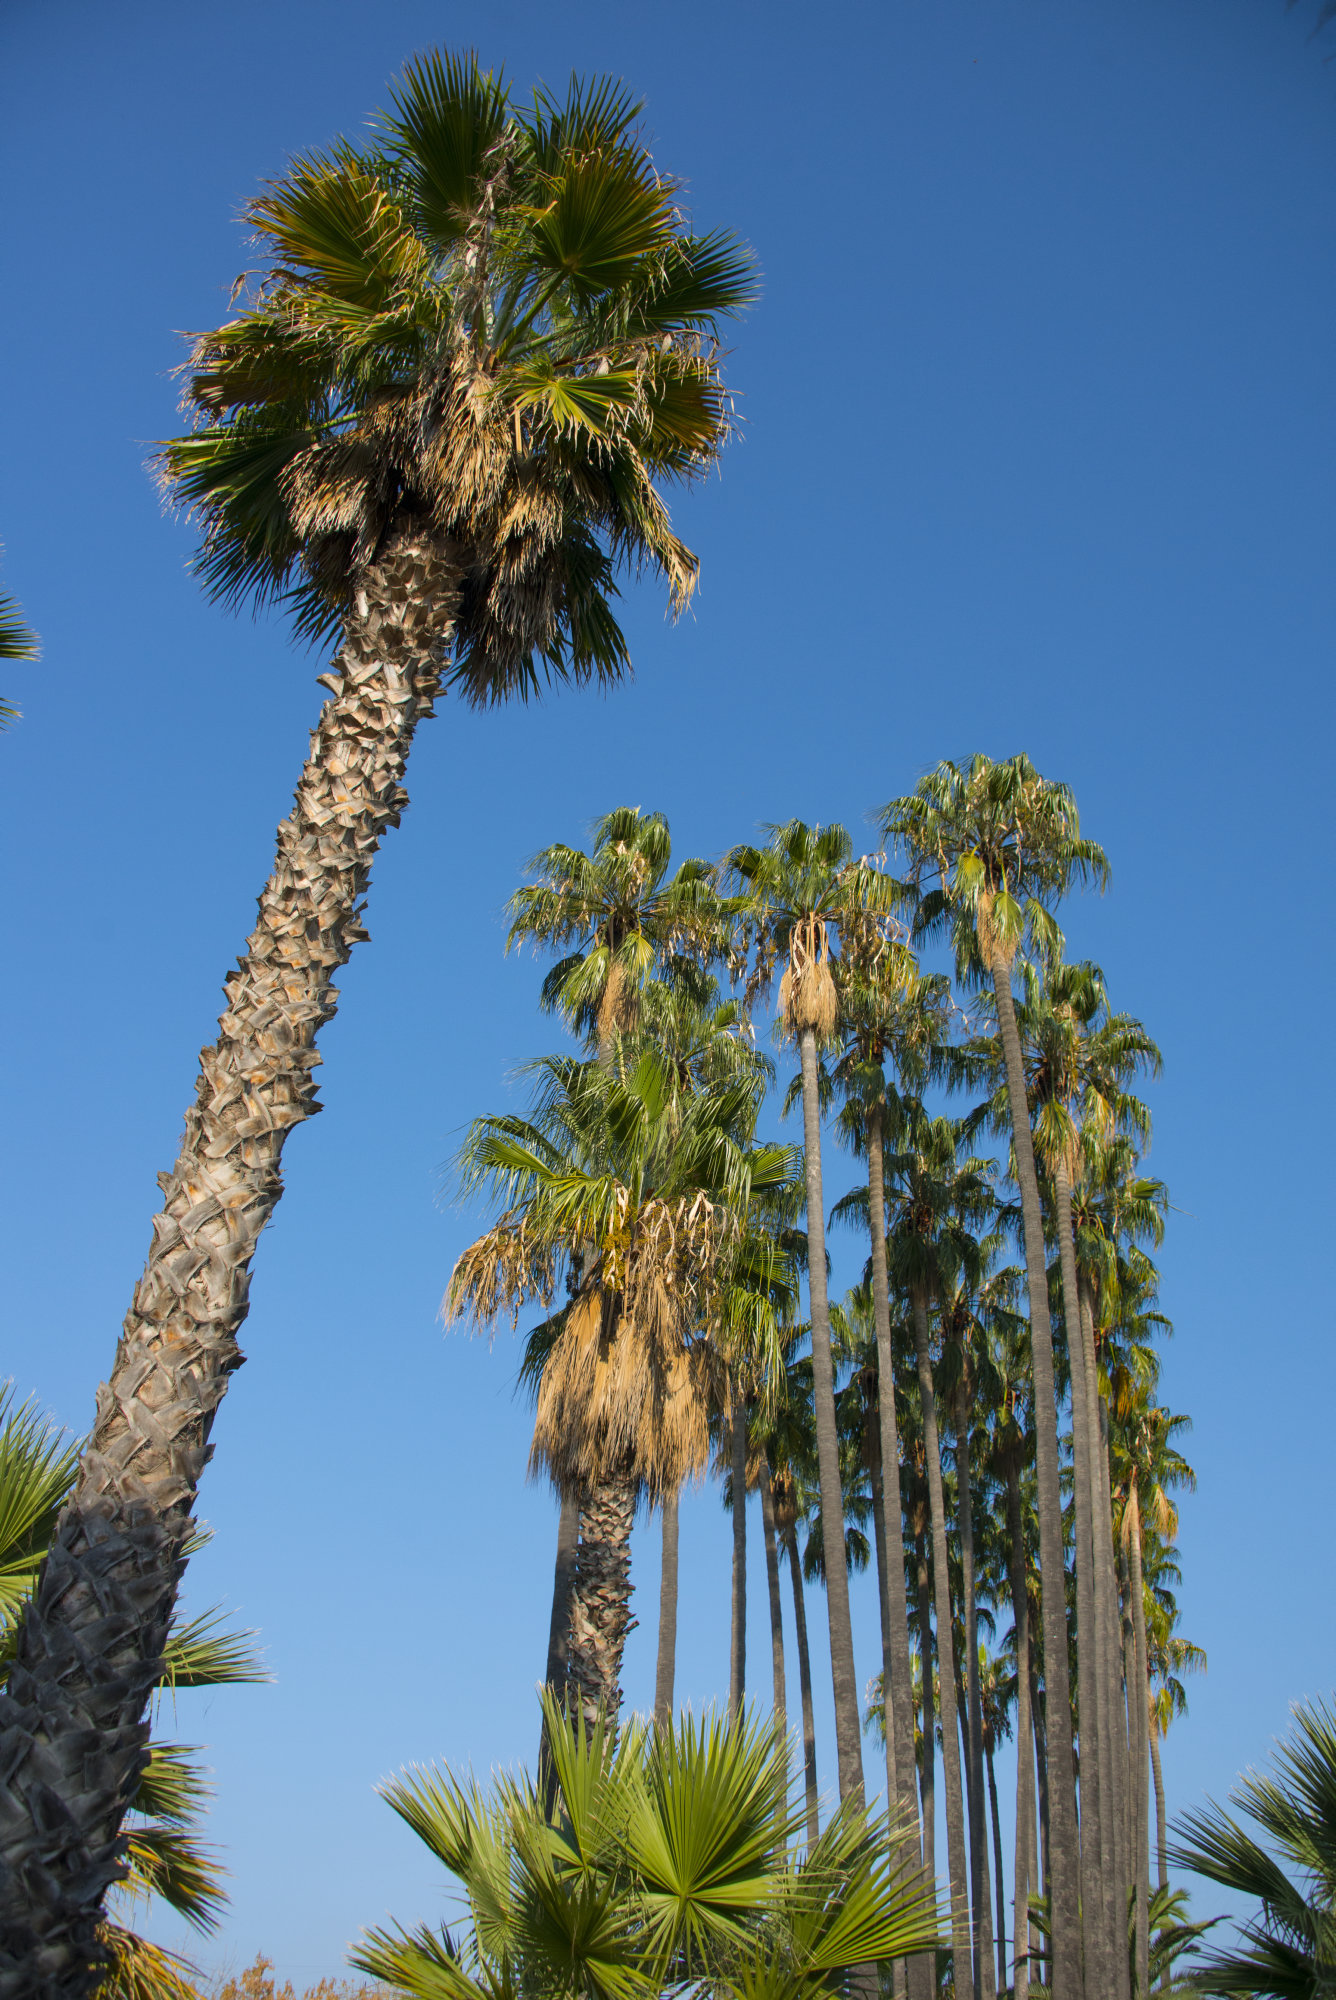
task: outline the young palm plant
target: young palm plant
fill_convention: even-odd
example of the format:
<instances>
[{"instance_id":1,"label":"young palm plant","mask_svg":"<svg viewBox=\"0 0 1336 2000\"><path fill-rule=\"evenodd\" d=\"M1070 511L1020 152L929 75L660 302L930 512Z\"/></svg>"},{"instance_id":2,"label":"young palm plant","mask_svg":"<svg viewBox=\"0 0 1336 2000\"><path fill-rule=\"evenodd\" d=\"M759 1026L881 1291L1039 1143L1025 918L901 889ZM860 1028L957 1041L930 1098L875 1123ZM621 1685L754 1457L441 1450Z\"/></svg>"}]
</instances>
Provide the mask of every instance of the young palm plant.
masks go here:
<instances>
[{"instance_id":1,"label":"young palm plant","mask_svg":"<svg viewBox=\"0 0 1336 2000\"><path fill-rule=\"evenodd\" d=\"M899 1877L888 1859L887 1827L847 1801L801 1858L790 1846L797 1819L788 1802L787 1746L774 1727L748 1719L683 1719L669 1732L632 1724L618 1735L605 1717L572 1728L549 1693L544 1713L557 1780L553 1811L527 1778L498 1780L491 1795L447 1770L419 1770L384 1787L384 1797L462 1886L465 1919L459 1929L373 1930L353 1957L358 1968L417 2000L643 2000L705 1992L727 2000L820 2000L846 1992L850 1970L935 1945L937 1925L931 1890Z\"/></svg>"},{"instance_id":2,"label":"young palm plant","mask_svg":"<svg viewBox=\"0 0 1336 2000\"><path fill-rule=\"evenodd\" d=\"M528 695L543 679L616 681L629 661L611 606L618 570L648 566L663 576L675 607L692 594L696 561L671 529L661 490L714 464L730 425L714 332L752 296L751 263L730 236L693 234L633 126L637 107L616 84L574 85L563 103L540 92L526 111L474 59L429 55L410 65L371 141L301 158L247 208L264 260L235 318L195 340L185 385L196 428L162 449L167 491L201 523L203 583L224 602L283 602L306 636L338 635L329 693L244 953L228 982L218 1041L206 1051L183 1139L74 1492L25 1623L0 1730L0 1997L33 2000L85 1994L96 1973L100 1899L121 1864L120 1824L142 1765L146 1706L159 1669L211 1427L240 1353L252 1255L280 1193L285 1136L315 1109L316 1032L336 1008L335 971L351 953L377 844L407 803L402 781L415 730L446 682L472 703Z\"/></svg>"},{"instance_id":3,"label":"young palm plant","mask_svg":"<svg viewBox=\"0 0 1336 2000\"><path fill-rule=\"evenodd\" d=\"M1043 1621L1044 1673L1049 1726L1054 2000L1081 2000L1084 1987L1075 1773L1071 1736L1071 1698L1065 1610L1065 1571L1059 1474L1057 1409L1042 1216L1022 1055L1011 983L1016 954L1028 943L1039 957L1055 957L1062 939L1050 906L1078 879L1108 880L1108 865L1101 849L1081 836L1076 805L1067 787L1044 779L1023 754L999 763L977 754L964 769L946 760L925 776L913 793L891 802L881 814L883 834L907 854L916 903L915 932L926 937L945 930L952 939L959 973L966 984L991 984L1002 1042L1021 1206L1032 1333L1042 1576L1047 1614Z\"/></svg>"}]
</instances>

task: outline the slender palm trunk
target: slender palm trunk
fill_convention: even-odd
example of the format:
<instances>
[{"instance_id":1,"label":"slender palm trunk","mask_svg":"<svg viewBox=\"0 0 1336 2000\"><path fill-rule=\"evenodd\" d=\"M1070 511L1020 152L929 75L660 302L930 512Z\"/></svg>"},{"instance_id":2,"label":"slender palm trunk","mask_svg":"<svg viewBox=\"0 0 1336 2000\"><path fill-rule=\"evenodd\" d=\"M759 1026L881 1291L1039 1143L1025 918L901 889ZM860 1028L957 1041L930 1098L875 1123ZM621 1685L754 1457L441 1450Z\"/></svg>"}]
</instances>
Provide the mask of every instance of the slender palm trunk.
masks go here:
<instances>
[{"instance_id":1,"label":"slender palm trunk","mask_svg":"<svg viewBox=\"0 0 1336 2000\"><path fill-rule=\"evenodd\" d=\"M1102 1809L1103 1737L1094 1571L1094 1472L1085 1347L1079 1298L1069 1175L1065 1161L1056 1161L1053 1174L1055 1215L1071 1381L1075 1535L1077 1674L1077 1715L1079 1719L1081 1884L1086 1976L1091 1993L1114 1995L1117 1934L1112 1852Z\"/></svg>"},{"instance_id":2,"label":"slender palm trunk","mask_svg":"<svg viewBox=\"0 0 1336 2000\"><path fill-rule=\"evenodd\" d=\"M1045 1710L1046 1700L1038 1685L1035 1652L1032 1645L1030 1664L1032 1722L1039 1810L1037 1833L1038 1837L1038 1862L1036 1892L1051 1900L1051 1827L1047 1730Z\"/></svg>"},{"instance_id":3,"label":"slender palm trunk","mask_svg":"<svg viewBox=\"0 0 1336 2000\"><path fill-rule=\"evenodd\" d=\"M1101 1857L1106 1879L1107 1926L1114 2000L1130 2000L1130 1976L1127 1963L1125 1914L1128 1878L1121 1826L1125 1756L1120 1753L1120 1694L1116 1664L1117 1586L1114 1562L1111 1488L1108 1471L1107 1422L1100 1391L1090 1286L1087 1274L1078 1266L1075 1274L1085 1389L1090 1475L1096 1670L1099 1693L1099 1754Z\"/></svg>"},{"instance_id":4,"label":"slender palm trunk","mask_svg":"<svg viewBox=\"0 0 1336 2000\"><path fill-rule=\"evenodd\" d=\"M217 1409L242 1358L236 1335L247 1312L251 1256L282 1192L280 1161L287 1132L315 1111L316 1033L337 1009L333 975L362 936L360 904L380 840L407 803L401 782L417 724L432 711L457 599L457 564L428 542L399 541L362 574L292 811L278 829L276 860L243 956L228 978L218 1040L202 1053L197 1091L174 1168L160 1177L164 1200L80 1468L20 1632L0 1726L0 1994L7 2000L72 2000L95 1986L103 1959L97 1933L103 1895L120 1871L119 1829L143 1767L147 1712L186 1559L182 1551Z\"/></svg>"},{"instance_id":5,"label":"slender palm trunk","mask_svg":"<svg viewBox=\"0 0 1336 2000\"><path fill-rule=\"evenodd\" d=\"M1002 1838L997 1788L992 1745L986 1745L987 1781L989 1796L996 1888L997 1931L996 1944L997 1961L996 1992L1003 1993L1007 1986L1006 1971L1005 1891Z\"/></svg>"},{"instance_id":6,"label":"slender palm trunk","mask_svg":"<svg viewBox=\"0 0 1336 2000\"><path fill-rule=\"evenodd\" d=\"M579 1535L580 1503L578 1491L572 1486L561 1491L545 1685L559 1702L566 1699L571 1597ZM544 1722L539 1749L539 1785L551 1806L554 1796L554 1778Z\"/></svg>"},{"instance_id":7,"label":"slender palm trunk","mask_svg":"<svg viewBox=\"0 0 1336 2000\"><path fill-rule=\"evenodd\" d=\"M1156 1812L1157 1881L1160 1889L1167 1887L1167 1837L1166 1804L1160 1747L1160 1731L1157 1717L1152 1709L1150 1716L1150 1752Z\"/></svg>"},{"instance_id":8,"label":"slender palm trunk","mask_svg":"<svg viewBox=\"0 0 1336 2000\"><path fill-rule=\"evenodd\" d=\"M795 1535L790 1534L787 1543L795 1611L795 1624L799 1669L804 1757L804 1776L809 1852L819 1837L817 1771L810 1657L801 1567Z\"/></svg>"},{"instance_id":9,"label":"slender palm trunk","mask_svg":"<svg viewBox=\"0 0 1336 2000\"><path fill-rule=\"evenodd\" d=\"M984 1806L981 1697L978 1650L968 1394L964 1389L956 1398L955 1431L957 1474L957 1525L961 1551L966 1684L965 1739L970 1813L970 1870L976 1983L987 2000L991 2000L991 1941L985 1938L987 1898L987 1841Z\"/></svg>"},{"instance_id":10,"label":"slender palm trunk","mask_svg":"<svg viewBox=\"0 0 1336 2000\"><path fill-rule=\"evenodd\" d=\"M1018 1185L1020 1189L1030 1310L1043 1619L1042 1630L1048 1742L1052 1936L1052 2000L1083 2000L1079 1846L1072 1737L1072 1714L1066 1625L1065 1562L1059 1470L1057 1411L1043 1232L1021 1047L1014 1008L1008 959L999 951L991 967L999 1027L1005 1056Z\"/></svg>"},{"instance_id":11,"label":"slender palm trunk","mask_svg":"<svg viewBox=\"0 0 1336 2000\"><path fill-rule=\"evenodd\" d=\"M655 1704L655 1726L662 1733L671 1728L674 1709L675 1661L678 1595L679 1513L679 1492L675 1487L664 1493L662 1504L662 1554Z\"/></svg>"},{"instance_id":12,"label":"slender palm trunk","mask_svg":"<svg viewBox=\"0 0 1336 2000\"><path fill-rule=\"evenodd\" d=\"M921 1533L916 1536L916 1582L921 1666L922 1754L921 1788L922 1792L922 1820L925 1874L935 1881L935 1771L936 1725L933 1685L934 1659L929 1572L924 1539Z\"/></svg>"},{"instance_id":13,"label":"slender palm trunk","mask_svg":"<svg viewBox=\"0 0 1336 2000\"><path fill-rule=\"evenodd\" d=\"M772 1678L774 1714L778 1728L787 1737L787 1710L786 1677L781 1595L773 1491L768 1461L762 1454L760 1469L760 1487L772 1648Z\"/></svg>"},{"instance_id":14,"label":"slender palm trunk","mask_svg":"<svg viewBox=\"0 0 1336 2000\"><path fill-rule=\"evenodd\" d=\"M1028 1904L1033 1882L1030 1859L1034 1836L1035 1796L1031 1702L1031 1666L1024 1530L1018 1466L1013 1462L1007 1464L1008 1566L1017 1659L1017 1793L1016 1797L1013 1929L1013 1976L1015 2000L1027 2000L1029 1980L1028 1947L1029 1937Z\"/></svg>"},{"instance_id":15,"label":"slender palm trunk","mask_svg":"<svg viewBox=\"0 0 1336 2000\"><path fill-rule=\"evenodd\" d=\"M956 1685L952 1615L950 1599L946 1526L926 1295L921 1286L914 1287L911 1304L915 1335L932 1541L938 1659L941 1681L943 1757L949 1881L952 1907L951 1929L956 2000L973 2000L974 1988L968 1871L966 1859L959 1739L950 1692Z\"/></svg>"},{"instance_id":16,"label":"slender palm trunk","mask_svg":"<svg viewBox=\"0 0 1336 2000\"><path fill-rule=\"evenodd\" d=\"M628 1472L614 1472L591 1484L584 1497L572 1595L568 1678L586 1723L592 1725L601 1707L615 1726L621 1703L620 1672L626 1638L636 1623L631 1615L630 1536L635 1512L636 1484Z\"/></svg>"},{"instance_id":17,"label":"slender palm trunk","mask_svg":"<svg viewBox=\"0 0 1336 2000\"><path fill-rule=\"evenodd\" d=\"M1148 1736L1149 1732L1147 1650L1142 1571L1141 1527L1137 1486L1133 1478L1128 1504L1130 1587L1135 1645L1133 1676L1129 1684L1129 1706L1136 1756L1135 1781L1136 1843L1135 1860L1136 1898L1136 1993L1139 2000L1149 2000L1149 1791Z\"/></svg>"},{"instance_id":18,"label":"slender palm trunk","mask_svg":"<svg viewBox=\"0 0 1336 2000\"><path fill-rule=\"evenodd\" d=\"M872 1292L878 1359L878 1406L883 1526L887 1583L884 1659L887 1719L887 1797L898 1799L901 1816L908 1829L919 1823L914 1778L914 1727L908 1597L901 1592L906 1571L903 1529L903 1500L900 1478L900 1447L894 1385L894 1359L891 1334L885 1224L883 1130L880 1107L874 1106L868 1116L869 1209ZM916 2000L927 2000L917 1992L911 1972L911 1988ZM925 1978L930 1969L925 1958L922 1968Z\"/></svg>"},{"instance_id":19,"label":"slender palm trunk","mask_svg":"<svg viewBox=\"0 0 1336 2000\"><path fill-rule=\"evenodd\" d=\"M745 1398L735 1385L731 1423L732 1549L732 1584L729 1713L732 1719L740 1715L745 1696L746 1642L746 1511L747 1421Z\"/></svg>"},{"instance_id":20,"label":"slender palm trunk","mask_svg":"<svg viewBox=\"0 0 1336 2000\"><path fill-rule=\"evenodd\" d=\"M827 1286L816 1040L810 1026L800 1033L807 1205L808 1264L814 1403L836 1734L840 1799L864 1797L859 1699L853 1647L838 1448Z\"/></svg>"}]
</instances>

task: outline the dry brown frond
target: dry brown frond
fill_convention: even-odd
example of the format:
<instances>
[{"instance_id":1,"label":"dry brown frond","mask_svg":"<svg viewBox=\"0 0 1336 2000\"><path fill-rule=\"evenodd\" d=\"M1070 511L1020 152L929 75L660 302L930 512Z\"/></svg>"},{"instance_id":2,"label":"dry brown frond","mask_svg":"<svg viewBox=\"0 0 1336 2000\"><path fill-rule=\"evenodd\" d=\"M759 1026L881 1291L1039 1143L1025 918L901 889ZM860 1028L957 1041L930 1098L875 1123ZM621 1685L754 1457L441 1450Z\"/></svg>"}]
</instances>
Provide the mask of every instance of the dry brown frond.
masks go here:
<instances>
[{"instance_id":1,"label":"dry brown frond","mask_svg":"<svg viewBox=\"0 0 1336 2000\"><path fill-rule=\"evenodd\" d=\"M446 1324L469 1318L477 1330L493 1327L498 1319L507 1314L516 1328L521 1307L533 1299L549 1304L556 1286L556 1257L551 1244L536 1243L528 1231L522 1210L511 1210L462 1253L453 1269L439 1313Z\"/></svg>"},{"instance_id":2,"label":"dry brown frond","mask_svg":"<svg viewBox=\"0 0 1336 2000\"><path fill-rule=\"evenodd\" d=\"M783 1021L797 1035L811 1028L819 1039L827 1039L834 1033L838 1012L838 999L829 961L829 941L826 921L811 913L795 925L790 940L788 960L779 988L779 1008Z\"/></svg>"}]
</instances>

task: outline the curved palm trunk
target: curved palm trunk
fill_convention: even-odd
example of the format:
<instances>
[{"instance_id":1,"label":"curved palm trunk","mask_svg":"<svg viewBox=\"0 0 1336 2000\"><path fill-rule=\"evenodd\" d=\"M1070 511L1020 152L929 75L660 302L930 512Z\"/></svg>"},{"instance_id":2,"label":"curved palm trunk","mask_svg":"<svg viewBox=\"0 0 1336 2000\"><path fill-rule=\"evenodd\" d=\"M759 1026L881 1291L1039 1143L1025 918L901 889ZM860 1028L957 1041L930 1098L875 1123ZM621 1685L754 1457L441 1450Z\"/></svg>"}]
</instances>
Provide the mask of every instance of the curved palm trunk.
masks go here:
<instances>
[{"instance_id":1,"label":"curved palm trunk","mask_svg":"<svg viewBox=\"0 0 1336 2000\"><path fill-rule=\"evenodd\" d=\"M1054 1167L1055 1217L1071 1379L1075 1537L1077 1673L1077 1715L1079 1719L1081 1876L1086 1978L1092 1993L1113 1995L1115 1987L1114 1955L1117 1942L1112 1852L1102 1809L1102 1778L1105 1760L1094 1576L1094 1456L1090 1431L1087 1362L1078 1289L1069 1174L1061 1159Z\"/></svg>"},{"instance_id":2,"label":"curved palm trunk","mask_svg":"<svg viewBox=\"0 0 1336 2000\"><path fill-rule=\"evenodd\" d=\"M631 1615L630 1537L636 1502L636 1483L629 1473L620 1471L606 1475L587 1489L581 1511L581 1531L572 1590L568 1679L581 1715L590 1726L602 1707L614 1728L621 1704L620 1671L626 1638L636 1624Z\"/></svg>"},{"instance_id":3,"label":"curved palm trunk","mask_svg":"<svg viewBox=\"0 0 1336 2000\"><path fill-rule=\"evenodd\" d=\"M916 1538L916 1584L921 1666L922 1748L922 1821L925 1874L935 1881L935 1771L936 1725L933 1679L934 1668L929 1571L923 1537L920 1533Z\"/></svg>"},{"instance_id":4,"label":"curved palm trunk","mask_svg":"<svg viewBox=\"0 0 1336 2000\"><path fill-rule=\"evenodd\" d=\"M660 1606L656 1670L655 1725L662 1732L671 1728L674 1706L675 1658L678 1594L679 1492L674 1488L664 1494L662 1505L662 1548Z\"/></svg>"},{"instance_id":5,"label":"curved palm trunk","mask_svg":"<svg viewBox=\"0 0 1336 2000\"><path fill-rule=\"evenodd\" d=\"M1149 1690L1142 1568L1141 1527L1137 1486L1134 1476L1128 1500L1129 1578L1135 1646L1132 1675L1129 1682L1129 1708L1136 1761L1134 1776L1134 1804L1136 1824L1135 1875L1136 1887L1136 1993L1139 2000L1149 2000L1149 1801L1148 1770Z\"/></svg>"},{"instance_id":6,"label":"curved palm trunk","mask_svg":"<svg viewBox=\"0 0 1336 2000\"><path fill-rule=\"evenodd\" d=\"M950 1691L956 1687L953 1626L950 1599L946 1528L935 1398L929 1340L927 1301L920 1286L915 1288L912 1298L932 1541L938 1661L941 1681L943 1757L954 1977L956 2000L973 2000L974 1988L968 1873L966 1861L959 1740Z\"/></svg>"},{"instance_id":7,"label":"curved palm trunk","mask_svg":"<svg viewBox=\"0 0 1336 2000\"><path fill-rule=\"evenodd\" d=\"M996 1887L997 1928L996 1945L997 1960L996 1991L1001 1994L1006 1988L1005 1886L1003 1862L1003 1848L992 1744L986 1746L987 1783L989 1795Z\"/></svg>"},{"instance_id":8,"label":"curved palm trunk","mask_svg":"<svg viewBox=\"0 0 1336 2000\"><path fill-rule=\"evenodd\" d=\"M772 1677L774 1714L778 1728L787 1738L787 1714L786 1681L781 1598L773 1492L768 1461L762 1454L760 1470L760 1487L772 1648Z\"/></svg>"},{"instance_id":9,"label":"curved palm trunk","mask_svg":"<svg viewBox=\"0 0 1336 2000\"><path fill-rule=\"evenodd\" d=\"M969 1408L964 1393L956 1399L955 1432L957 1475L957 1525L961 1550L966 1680L965 1739L969 1795L971 1901L973 1913L975 1979L987 2000L991 2000L991 1941L987 1936L987 1841L984 1813L981 1692L979 1675L971 1471L969 1441Z\"/></svg>"},{"instance_id":10,"label":"curved palm trunk","mask_svg":"<svg viewBox=\"0 0 1336 2000\"><path fill-rule=\"evenodd\" d=\"M881 1108L873 1105L868 1114L869 1219L873 1307L878 1359L879 1458L881 1489L878 1522L884 1547L885 1586L883 1596L883 1681L886 1718L887 1798L896 1801L906 1832L905 1859L924 1858L914 1771L914 1726L908 1595L901 1590L906 1573L898 1425L896 1412L885 1227L884 1150ZM936 1975L928 1955L920 1955L906 1967L911 2000L929 2000ZM918 1856L911 1844L917 1830Z\"/></svg>"},{"instance_id":11,"label":"curved palm trunk","mask_svg":"<svg viewBox=\"0 0 1336 2000\"><path fill-rule=\"evenodd\" d=\"M732 1532L733 1536L729 1714L731 1719L740 1715L745 1695L746 1633L746 1472L747 1421L745 1399L735 1387L731 1425Z\"/></svg>"},{"instance_id":12,"label":"curved palm trunk","mask_svg":"<svg viewBox=\"0 0 1336 2000\"><path fill-rule=\"evenodd\" d=\"M1065 1566L1059 1472L1057 1410L1042 1221L1022 1056L1010 980L1010 966L1001 952L994 957L991 971L1005 1059L1022 1218L1030 1313L1035 1418L1041 1586L1044 1612L1042 1633L1048 1738L1053 2000L1083 2000L1078 1831L1072 1739L1072 1716L1066 1623Z\"/></svg>"},{"instance_id":13,"label":"curved palm trunk","mask_svg":"<svg viewBox=\"0 0 1336 2000\"><path fill-rule=\"evenodd\" d=\"M790 1534L787 1543L795 1611L796 1642L798 1655L804 1755L804 1776L809 1852L815 1845L819 1836L817 1772L810 1658L801 1567L795 1535Z\"/></svg>"},{"instance_id":14,"label":"curved palm trunk","mask_svg":"<svg viewBox=\"0 0 1336 2000\"><path fill-rule=\"evenodd\" d=\"M147 1710L185 1561L182 1550L216 1412L242 1356L236 1336L247 1311L250 1259L281 1192L280 1158L288 1131L316 1110L316 1032L337 1008L332 976L362 936L358 909L381 837L407 803L401 783L417 723L432 710L458 595L456 562L428 543L403 540L363 574L292 811L278 829L276 860L243 956L228 978L218 1040L202 1053L200 1077L175 1166L160 1178L165 1198L78 1474L22 1628L0 1720L0 1988L4 2000L48 2000L90 1992L102 1959L96 1931L103 1895L120 1870L120 1825L143 1768Z\"/></svg>"},{"instance_id":15,"label":"curved palm trunk","mask_svg":"<svg viewBox=\"0 0 1336 2000\"><path fill-rule=\"evenodd\" d=\"M1017 1665L1017 1793L1016 1797L1013 1926L1013 1979L1015 2000L1027 2000L1029 1983L1029 1895L1033 1886L1030 1859L1034 1843L1035 1794L1031 1700L1031 1665L1026 1578L1026 1557L1018 1467L1012 1462L1007 1471L1008 1569L1015 1633Z\"/></svg>"},{"instance_id":16,"label":"curved palm trunk","mask_svg":"<svg viewBox=\"0 0 1336 2000\"><path fill-rule=\"evenodd\" d=\"M570 1604L579 1534L580 1514L579 1495L573 1487L561 1492L553 1595L545 1683L560 1703L566 1697L570 1623ZM555 1778L548 1749L547 1729L544 1721L539 1750L539 1784L550 1811L555 1795Z\"/></svg>"},{"instance_id":17,"label":"curved palm trunk","mask_svg":"<svg viewBox=\"0 0 1336 2000\"><path fill-rule=\"evenodd\" d=\"M818 1461L840 1797L864 1798L859 1699L854 1660L839 1461L827 1285L816 1043L814 1031L808 1026L800 1034L807 1207L808 1266L815 1425Z\"/></svg>"}]
</instances>

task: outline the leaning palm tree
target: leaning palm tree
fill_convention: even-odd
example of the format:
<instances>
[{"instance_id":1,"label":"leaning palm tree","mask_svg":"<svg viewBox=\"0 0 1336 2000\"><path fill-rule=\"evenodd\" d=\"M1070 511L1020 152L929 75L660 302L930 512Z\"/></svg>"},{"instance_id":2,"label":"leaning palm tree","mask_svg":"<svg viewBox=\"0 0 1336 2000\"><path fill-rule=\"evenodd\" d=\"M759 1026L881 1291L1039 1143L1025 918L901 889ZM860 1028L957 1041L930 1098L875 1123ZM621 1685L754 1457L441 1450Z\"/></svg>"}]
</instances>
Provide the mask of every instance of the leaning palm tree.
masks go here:
<instances>
[{"instance_id":1,"label":"leaning palm tree","mask_svg":"<svg viewBox=\"0 0 1336 2000\"><path fill-rule=\"evenodd\" d=\"M1208 1995L1257 1996L1257 2000L1322 2000L1336 1990L1336 1708L1326 1701L1295 1704L1291 1734L1278 1749L1273 1776L1248 1772L1229 1795L1238 1819L1214 1803L1177 1821L1178 1840L1170 1860L1261 1906L1239 1924L1239 1943L1193 1965L1190 1989Z\"/></svg>"},{"instance_id":2,"label":"leaning palm tree","mask_svg":"<svg viewBox=\"0 0 1336 2000\"><path fill-rule=\"evenodd\" d=\"M610 605L619 568L658 570L679 607L693 591L696 561L670 528L661 488L713 465L730 427L714 330L752 295L751 264L731 237L690 233L675 192L634 133L635 103L616 84L574 85L561 103L540 92L526 111L471 57L426 56L410 65L371 141L301 158L247 209L264 260L236 317L195 340L185 385L195 429L162 449L167 490L202 526L201 578L216 599L285 604L306 636L338 635L329 693L261 901L191 1111L77 1484L24 1627L4 1719L0 1805L0 1996L85 1994L95 1974L99 1904L120 1863L119 1829L141 1762L145 1709L169 1626L193 1503L218 1405L237 1366L252 1255L280 1193L285 1135L315 1109L316 1032L335 1010L334 975L357 939L373 855L407 803L402 781L414 733L445 684L475 704L525 696L548 679L617 681L630 662Z\"/></svg>"},{"instance_id":3,"label":"leaning palm tree","mask_svg":"<svg viewBox=\"0 0 1336 2000\"><path fill-rule=\"evenodd\" d=\"M947 760L923 777L913 793L889 803L881 815L883 834L906 853L917 902L917 934L949 933L962 980L991 984L1003 1049L1022 1218L1031 1323L1043 1592L1049 1612L1043 1619L1044 1673L1049 1730L1054 2000L1079 2000L1083 1987L1078 1828L1071 1733L1071 1698L1065 1610L1065 1574L1059 1470L1057 1408L1042 1215L1022 1055L1011 983L1016 954L1027 944L1041 957L1055 956L1062 938L1050 906L1077 878L1106 882L1109 870L1101 848L1081 836L1075 800L1066 786L1044 779L1023 754L998 763L979 754L963 769Z\"/></svg>"},{"instance_id":4,"label":"leaning palm tree","mask_svg":"<svg viewBox=\"0 0 1336 2000\"><path fill-rule=\"evenodd\" d=\"M564 1280L571 1282L568 1300L529 1337L523 1377L537 1396L532 1468L581 1493L580 1540L570 1601L569 1684L585 1715L618 1712L621 1656L630 1619L630 1529L640 1493L654 1501L707 1463L709 1394L719 1360L747 1326L762 1325L784 1274L772 1239L754 1227L754 1209L788 1199L796 1171L791 1148L752 1143L759 1095L747 1077L676 1100L662 1054L647 1046L631 1062L613 1066L554 1057L535 1065L536 1117L485 1117L471 1127L460 1154L464 1192L489 1195L500 1212L492 1227L463 1253L451 1275L445 1314L489 1327L534 1300L550 1308Z\"/></svg>"},{"instance_id":5,"label":"leaning palm tree","mask_svg":"<svg viewBox=\"0 0 1336 2000\"><path fill-rule=\"evenodd\" d=\"M842 1538L842 1509L826 1265L817 1048L832 1039L837 1025L837 995L830 967L831 935L850 904L873 908L872 869L853 863L849 834L839 825L810 827L797 820L770 829L766 846L739 845L726 856L725 867L737 888L743 936L751 953L750 994L766 992L777 966L782 968L778 999L781 1028L797 1043L801 1065L814 1409L822 1510L840 1797L862 1797L863 1783L859 1697Z\"/></svg>"}]
</instances>

